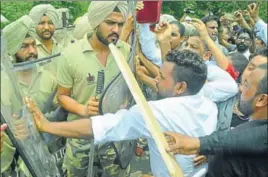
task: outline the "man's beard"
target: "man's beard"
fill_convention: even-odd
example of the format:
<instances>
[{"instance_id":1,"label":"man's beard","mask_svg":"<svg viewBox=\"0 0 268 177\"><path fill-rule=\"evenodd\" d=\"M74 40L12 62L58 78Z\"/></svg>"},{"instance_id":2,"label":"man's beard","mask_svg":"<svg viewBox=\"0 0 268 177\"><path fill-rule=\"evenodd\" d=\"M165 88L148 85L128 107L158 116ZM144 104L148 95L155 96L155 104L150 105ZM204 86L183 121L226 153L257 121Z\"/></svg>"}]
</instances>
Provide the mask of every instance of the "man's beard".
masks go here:
<instances>
[{"instance_id":1,"label":"man's beard","mask_svg":"<svg viewBox=\"0 0 268 177\"><path fill-rule=\"evenodd\" d=\"M117 33L113 33L109 34L107 38L104 38L100 31L97 29L96 35L99 41L105 45L108 46L110 43L108 39L109 37L116 36L117 39L113 40L112 41L113 44L115 45L117 42L119 38L119 35Z\"/></svg>"},{"instance_id":2,"label":"man's beard","mask_svg":"<svg viewBox=\"0 0 268 177\"><path fill-rule=\"evenodd\" d=\"M24 62L36 60L38 57L39 56L32 54L34 55L31 55L25 59L23 59L20 57L16 56L16 63L23 63Z\"/></svg>"},{"instance_id":3,"label":"man's beard","mask_svg":"<svg viewBox=\"0 0 268 177\"><path fill-rule=\"evenodd\" d=\"M164 99L170 97L172 97L172 91L167 89L161 89L159 86L159 84L156 84L158 90L157 95L157 100Z\"/></svg>"},{"instance_id":4,"label":"man's beard","mask_svg":"<svg viewBox=\"0 0 268 177\"><path fill-rule=\"evenodd\" d=\"M252 105L254 101L255 96L254 96L249 100L245 102L244 100L242 103L241 98L241 93L239 93L238 98L238 109L244 116L248 117L253 114L253 110Z\"/></svg>"},{"instance_id":5,"label":"man's beard","mask_svg":"<svg viewBox=\"0 0 268 177\"><path fill-rule=\"evenodd\" d=\"M237 50L240 52L245 52L249 47L250 46L246 46L246 45L242 43L243 44L240 43L238 44L237 45Z\"/></svg>"},{"instance_id":6,"label":"man's beard","mask_svg":"<svg viewBox=\"0 0 268 177\"><path fill-rule=\"evenodd\" d=\"M39 37L44 40L50 40L52 37L54 33L54 32L49 31L45 31L40 34L38 34ZM51 33L50 34L49 36L46 36L43 34L47 32Z\"/></svg>"}]
</instances>

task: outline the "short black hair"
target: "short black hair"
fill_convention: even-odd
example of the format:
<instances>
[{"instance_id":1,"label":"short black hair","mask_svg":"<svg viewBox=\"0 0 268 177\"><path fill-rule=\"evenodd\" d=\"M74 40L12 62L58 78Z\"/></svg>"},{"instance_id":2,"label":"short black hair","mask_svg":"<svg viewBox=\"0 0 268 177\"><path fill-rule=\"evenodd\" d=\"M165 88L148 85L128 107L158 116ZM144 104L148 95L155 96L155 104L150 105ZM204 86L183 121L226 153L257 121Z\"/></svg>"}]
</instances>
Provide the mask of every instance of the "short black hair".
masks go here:
<instances>
[{"instance_id":1,"label":"short black hair","mask_svg":"<svg viewBox=\"0 0 268 177\"><path fill-rule=\"evenodd\" d=\"M265 70L265 74L259 83L258 90L256 95L259 94L268 94L268 87L267 89L268 85L267 70L267 68L268 64L266 63L260 65L257 67L263 70Z\"/></svg>"},{"instance_id":2,"label":"short black hair","mask_svg":"<svg viewBox=\"0 0 268 177\"><path fill-rule=\"evenodd\" d=\"M178 21L172 21L168 24L173 24L177 25L178 29L179 27L179 32L182 38L184 36L185 30L185 26Z\"/></svg>"},{"instance_id":3,"label":"short black hair","mask_svg":"<svg viewBox=\"0 0 268 177\"><path fill-rule=\"evenodd\" d=\"M207 24L205 23L212 21L216 21L219 25L219 18L217 16L213 15L208 15L210 16L206 16L201 19L203 22L203 23Z\"/></svg>"},{"instance_id":4,"label":"short black hair","mask_svg":"<svg viewBox=\"0 0 268 177\"><path fill-rule=\"evenodd\" d=\"M236 70L237 72L238 70L239 74L238 78L240 78L244 70L247 66L248 64L248 60L242 53L238 52L232 52L227 55L231 60L232 62L232 64Z\"/></svg>"},{"instance_id":5,"label":"short black hair","mask_svg":"<svg viewBox=\"0 0 268 177\"><path fill-rule=\"evenodd\" d=\"M243 33L248 33L250 37L250 38L252 41L254 37L253 36L253 32L251 30L244 28L243 28L239 30L237 34L237 36L238 38L240 34Z\"/></svg>"},{"instance_id":6,"label":"short black hair","mask_svg":"<svg viewBox=\"0 0 268 177\"><path fill-rule=\"evenodd\" d=\"M268 56L268 47L265 47L261 49L256 51L256 52L251 55L250 54L249 60L250 60L255 57L259 55L260 55L267 58Z\"/></svg>"},{"instance_id":7,"label":"short black hair","mask_svg":"<svg viewBox=\"0 0 268 177\"><path fill-rule=\"evenodd\" d=\"M175 82L186 82L187 84L187 93L190 95L194 95L198 93L201 89L205 83L207 79L207 66L199 55L191 51L187 50L177 51L179 50L173 50L167 54L166 59L168 62L172 62L176 64L173 70L173 77Z\"/></svg>"}]
</instances>

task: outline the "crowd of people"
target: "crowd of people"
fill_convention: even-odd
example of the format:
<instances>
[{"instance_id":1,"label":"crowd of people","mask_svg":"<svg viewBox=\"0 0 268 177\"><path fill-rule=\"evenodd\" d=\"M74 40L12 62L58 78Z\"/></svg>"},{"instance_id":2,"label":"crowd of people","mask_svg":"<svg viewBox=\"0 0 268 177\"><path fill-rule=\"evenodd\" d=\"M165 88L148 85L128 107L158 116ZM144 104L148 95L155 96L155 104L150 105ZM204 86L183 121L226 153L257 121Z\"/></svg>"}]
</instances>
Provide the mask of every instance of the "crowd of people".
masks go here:
<instances>
[{"instance_id":1,"label":"crowd of people","mask_svg":"<svg viewBox=\"0 0 268 177\"><path fill-rule=\"evenodd\" d=\"M56 160L62 176L73 177L167 177L171 176L144 118L141 108L132 99L129 91L112 93L108 90L116 90L122 87L127 87L125 82L120 82L120 70L108 45L113 43L129 64L144 95L169 145L165 151L173 153L178 166L185 177L264 177L268 176L267 109L268 102L267 77L267 24L259 17L259 3L249 4L247 9L225 14L219 17L209 13L200 19L192 18L187 12L180 18L167 14L161 14L158 24L136 22L130 8L129 2L121 1L92 1L86 13L75 21L73 26L68 23L69 9L57 9L49 4L41 4L33 7L28 14L9 24L1 32L1 40L5 42L8 57L1 58L1 176L6 177L10 176L31 177L31 172L14 141L26 142L29 137L30 126L36 126L46 147ZM142 169L132 169L131 160L136 156L140 157L149 154L147 161L150 171L146 174L141 173ZM143 1L138 1L134 11L141 11L144 7ZM19 102L14 87L19 90L24 102ZM27 118L21 118L20 110L29 111ZM104 75L103 84L99 86L100 72ZM35 125L28 125L32 115Z\"/></svg>"}]
</instances>

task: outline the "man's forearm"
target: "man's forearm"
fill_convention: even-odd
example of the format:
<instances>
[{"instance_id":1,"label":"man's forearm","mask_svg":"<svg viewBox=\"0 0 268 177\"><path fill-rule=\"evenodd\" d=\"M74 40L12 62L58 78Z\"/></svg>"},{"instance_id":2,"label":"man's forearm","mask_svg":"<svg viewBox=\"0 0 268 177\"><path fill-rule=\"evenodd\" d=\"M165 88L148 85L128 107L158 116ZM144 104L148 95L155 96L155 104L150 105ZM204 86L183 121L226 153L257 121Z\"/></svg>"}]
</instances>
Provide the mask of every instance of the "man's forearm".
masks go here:
<instances>
[{"instance_id":1,"label":"man's forearm","mask_svg":"<svg viewBox=\"0 0 268 177\"><path fill-rule=\"evenodd\" d=\"M258 16L257 16L253 18L253 20L255 24L260 20L262 19Z\"/></svg>"},{"instance_id":2,"label":"man's forearm","mask_svg":"<svg viewBox=\"0 0 268 177\"><path fill-rule=\"evenodd\" d=\"M248 23L244 20L240 21L239 23L242 27L246 29L251 30L250 25L249 27Z\"/></svg>"},{"instance_id":3,"label":"man's forearm","mask_svg":"<svg viewBox=\"0 0 268 177\"><path fill-rule=\"evenodd\" d=\"M253 34L253 38L251 46L249 48L250 53L255 53L256 49L256 44L255 39L256 41L255 34Z\"/></svg>"},{"instance_id":4,"label":"man's forearm","mask_svg":"<svg viewBox=\"0 0 268 177\"><path fill-rule=\"evenodd\" d=\"M253 19L251 18L250 17L248 24L251 28L252 29L254 29L255 24Z\"/></svg>"},{"instance_id":5,"label":"man's forearm","mask_svg":"<svg viewBox=\"0 0 268 177\"><path fill-rule=\"evenodd\" d=\"M221 154L228 155L255 155L266 154L268 153L267 144L267 125L263 125L265 126L258 127L254 127L246 129L240 130L233 130L219 131L215 132L210 135L203 137L199 137L200 143L200 154L207 155Z\"/></svg>"},{"instance_id":6,"label":"man's forearm","mask_svg":"<svg viewBox=\"0 0 268 177\"><path fill-rule=\"evenodd\" d=\"M229 60L228 59L221 50L211 38L207 38L205 41L207 42L207 45L210 51L214 57L218 66L224 70L226 70L229 64Z\"/></svg>"},{"instance_id":7,"label":"man's forearm","mask_svg":"<svg viewBox=\"0 0 268 177\"><path fill-rule=\"evenodd\" d=\"M120 40L125 42L128 43L128 40L131 33L131 31L127 30L129 29L123 28L121 33L120 36L119 40L120 38Z\"/></svg>"},{"instance_id":8,"label":"man's forearm","mask_svg":"<svg viewBox=\"0 0 268 177\"><path fill-rule=\"evenodd\" d=\"M169 40L165 40L163 41L159 41L160 49L161 47L161 52L162 60L164 61L167 54L171 49L171 46Z\"/></svg>"},{"instance_id":9,"label":"man's forearm","mask_svg":"<svg viewBox=\"0 0 268 177\"><path fill-rule=\"evenodd\" d=\"M83 116L83 111L87 110L86 109L86 106L83 105L78 103L77 101L66 95L59 95L58 98L59 104L67 111L71 113L76 114L80 116Z\"/></svg>"},{"instance_id":10,"label":"man's forearm","mask_svg":"<svg viewBox=\"0 0 268 177\"><path fill-rule=\"evenodd\" d=\"M72 138L78 138L89 139L93 137L93 132L91 123L91 119L81 119L77 120L69 122L50 122L44 125L43 129L42 131L59 136L63 137Z\"/></svg>"}]
</instances>

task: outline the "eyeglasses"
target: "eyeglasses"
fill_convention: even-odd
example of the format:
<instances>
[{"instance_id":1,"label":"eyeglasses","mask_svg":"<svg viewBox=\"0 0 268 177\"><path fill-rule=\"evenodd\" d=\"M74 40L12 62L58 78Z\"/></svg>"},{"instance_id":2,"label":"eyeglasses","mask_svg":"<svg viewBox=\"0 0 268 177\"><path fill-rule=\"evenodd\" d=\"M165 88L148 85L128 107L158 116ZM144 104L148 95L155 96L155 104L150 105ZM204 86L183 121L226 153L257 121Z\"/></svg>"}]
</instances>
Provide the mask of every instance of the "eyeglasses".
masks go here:
<instances>
[{"instance_id":1,"label":"eyeglasses","mask_svg":"<svg viewBox=\"0 0 268 177\"><path fill-rule=\"evenodd\" d=\"M244 38L240 37L236 39L239 41L245 40L243 41L247 42L250 42L252 40L249 38Z\"/></svg>"}]
</instances>

